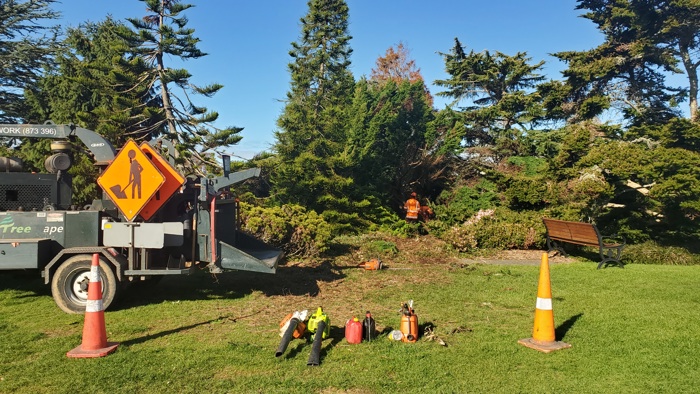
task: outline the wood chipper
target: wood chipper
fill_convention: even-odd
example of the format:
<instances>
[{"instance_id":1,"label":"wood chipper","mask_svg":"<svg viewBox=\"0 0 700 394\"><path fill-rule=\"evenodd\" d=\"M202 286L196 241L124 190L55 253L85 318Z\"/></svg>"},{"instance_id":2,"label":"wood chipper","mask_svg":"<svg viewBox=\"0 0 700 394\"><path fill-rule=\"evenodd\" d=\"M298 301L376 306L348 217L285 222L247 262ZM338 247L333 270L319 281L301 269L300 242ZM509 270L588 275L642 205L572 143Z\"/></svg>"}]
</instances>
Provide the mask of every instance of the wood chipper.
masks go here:
<instances>
[{"instance_id":1,"label":"wood chipper","mask_svg":"<svg viewBox=\"0 0 700 394\"><path fill-rule=\"evenodd\" d=\"M108 307L125 284L171 275L190 274L195 268L205 268L216 274L225 270L236 270L275 273L282 252L239 230L239 204L229 191L232 185L260 175L260 169L256 168L230 173L230 162L224 159L224 175L213 177L183 177L173 166L174 148L165 140L155 144L128 142L118 153L109 142L97 133L80 127L48 123L40 125L0 125L0 137L21 138L51 138L52 155L44 161L48 174L24 173L19 159L0 158L0 270L37 270L51 288L52 296L59 307L67 313L84 313L92 254L99 254L104 309ZM102 171L98 181L104 196L83 207L72 205L71 175L66 171L72 166L70 150L77 139L85 145Z\"/></svg>"}]
</instances>

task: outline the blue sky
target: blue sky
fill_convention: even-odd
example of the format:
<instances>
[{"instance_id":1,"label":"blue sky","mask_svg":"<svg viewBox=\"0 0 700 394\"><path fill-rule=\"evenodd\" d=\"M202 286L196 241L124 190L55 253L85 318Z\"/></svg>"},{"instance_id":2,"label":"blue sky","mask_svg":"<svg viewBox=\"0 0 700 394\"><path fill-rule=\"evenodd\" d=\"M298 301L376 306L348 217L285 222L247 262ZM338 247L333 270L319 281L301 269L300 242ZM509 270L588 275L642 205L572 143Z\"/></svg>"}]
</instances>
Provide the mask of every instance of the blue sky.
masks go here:
<instances>
[{"instance_id":1,"label":"blue sky","mask_svg":"<svg viewBox=\"0 0 700 394\"><path fill-rule=\"evenodd\" d=\"M349 34L353 37L350 44L353 50L351 69L356 79L370 74L377 58L384 55L387 49L401 42L407 48L434 96L441 89L433 85L434 80L447 78L442 58L437 52L449 52L456 36L468 50L500 51L508 55L526 51L534 63L545 60L544 73L550 78L559 80L564 65L549 54L562 51L590 49L600 44L603 38L592 22L580 17L581 11L575 10L576 0L497 0L485 1L449 0L347 0L350 12ZM196 5L184 13L189 19L188 27L195 29L195 36L201 40L200 47L208 56L181 64L193 75L192 81L197 84L221 83L225 87L212 98L197 97L195 103L219 112L220 116L217 126L243 126L242 142L227 149L227 153L244 158L269 149L274 142L273 134L290 81L287 65L290 61L289 52L292 42L297 41L300 33L300 19L308 10L306 0L191 0L182 2ZM75 27L84 21L100 22L108 15L123 21L128 17L139 18L145 15L144 3L137 0L64 0L53 7L62 13L61 25ZM448 102L436 97L435 106L442 109Z\"/></svg>"}]
</instances>

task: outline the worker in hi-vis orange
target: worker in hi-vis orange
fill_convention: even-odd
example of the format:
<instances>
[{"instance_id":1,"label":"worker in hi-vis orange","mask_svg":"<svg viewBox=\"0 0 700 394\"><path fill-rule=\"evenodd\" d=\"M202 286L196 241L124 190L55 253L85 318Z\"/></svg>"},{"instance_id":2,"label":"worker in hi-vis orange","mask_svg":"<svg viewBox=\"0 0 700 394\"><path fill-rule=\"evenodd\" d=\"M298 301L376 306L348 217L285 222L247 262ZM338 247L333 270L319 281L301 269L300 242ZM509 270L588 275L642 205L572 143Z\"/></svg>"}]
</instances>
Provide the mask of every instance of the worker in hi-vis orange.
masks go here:
<instances>
[{"instance_id":1,"label":"worker in hi-vis orange","mask_svg":"<svg viewBox=\"0 0 700 394\"><path fill-rule=\"evenodd\" d=\"M405 219L409 222L417 222L420 209L420 204L416 198L416 193L412 192L409 199L405 202L404 207L406 211L406 215Z\"/></svg>"}]
</instances>

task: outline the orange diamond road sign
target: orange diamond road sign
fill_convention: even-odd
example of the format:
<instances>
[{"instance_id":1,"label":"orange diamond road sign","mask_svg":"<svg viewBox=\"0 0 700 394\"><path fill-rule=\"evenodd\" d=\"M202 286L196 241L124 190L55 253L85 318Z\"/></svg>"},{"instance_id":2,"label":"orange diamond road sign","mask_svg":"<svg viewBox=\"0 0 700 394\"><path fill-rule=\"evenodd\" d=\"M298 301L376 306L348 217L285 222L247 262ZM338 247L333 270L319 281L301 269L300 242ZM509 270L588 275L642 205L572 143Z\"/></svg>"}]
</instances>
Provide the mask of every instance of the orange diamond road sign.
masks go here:
<instances>
[{"instance_id":1,"label":"orange diamond road sign","mask_svg":"<svg viewBox=\"0 0 700 394\"><path fill-rule=\"evenodd\" d=\"M98 179L98 183L119 209L128 221L132 221L166 180L156 167L140 149L133 140L129 140L119 152L104 172Z\"/></svg>"},{"instance_id":2,"label":"orange diamond road sign","mask_svg":"<svg viewBox=\"0 0 700 394\"><path fill-rule=\"evenodd\" d=\"M144 141L140 146L141 151L146 155L165 178L164 183L151 199L148 201L139 214L144 220L149 220L161 207L183 184L185 180L156 150Z\"/></svg>"}]
</instances>

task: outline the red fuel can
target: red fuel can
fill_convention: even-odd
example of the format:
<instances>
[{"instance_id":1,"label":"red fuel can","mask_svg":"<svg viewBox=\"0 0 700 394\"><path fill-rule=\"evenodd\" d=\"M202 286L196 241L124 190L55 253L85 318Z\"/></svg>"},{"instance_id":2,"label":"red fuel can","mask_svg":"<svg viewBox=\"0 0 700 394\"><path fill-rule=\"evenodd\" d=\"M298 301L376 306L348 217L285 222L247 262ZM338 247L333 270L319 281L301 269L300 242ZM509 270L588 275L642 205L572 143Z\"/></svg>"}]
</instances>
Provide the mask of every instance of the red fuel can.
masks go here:
<instances>
[{"instance_id":1,"label":"red fuel can","mask_svg":"<svg viewBox=\"0 0 700 394\"><path fill-rule=\"evenodd\" d=\"M353 344L358 344L362 342L362 337L363 327L362 322L360 322L358 318L354 317L346 322L345 331L345 337L348 343Z\"/></svg>"}]
</instances>

